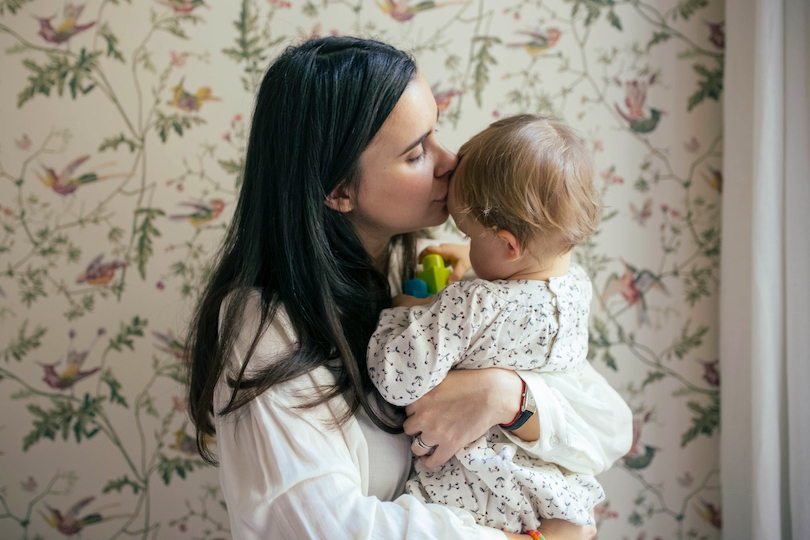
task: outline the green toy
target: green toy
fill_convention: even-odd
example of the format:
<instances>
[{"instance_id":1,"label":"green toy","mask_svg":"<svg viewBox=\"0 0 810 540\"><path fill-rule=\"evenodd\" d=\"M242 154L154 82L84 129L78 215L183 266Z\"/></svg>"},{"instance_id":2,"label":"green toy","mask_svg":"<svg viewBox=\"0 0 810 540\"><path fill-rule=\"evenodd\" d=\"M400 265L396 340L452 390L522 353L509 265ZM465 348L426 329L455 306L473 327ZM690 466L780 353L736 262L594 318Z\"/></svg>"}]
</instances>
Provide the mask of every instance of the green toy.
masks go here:
<instances>
[{"instance_id":1,"label":"green toy","mask_svg":"<svg viewBox=\"0 0 810 540\"><path fill-rule=\"evenodd\" d=\"M424 281L427 285L428 293L435 294L447 286L449 277L451 270L445 267L444 261L440 254L428 254L422 261L424 270L417 274L418 278Z\"/></svg>"}]
</instances>

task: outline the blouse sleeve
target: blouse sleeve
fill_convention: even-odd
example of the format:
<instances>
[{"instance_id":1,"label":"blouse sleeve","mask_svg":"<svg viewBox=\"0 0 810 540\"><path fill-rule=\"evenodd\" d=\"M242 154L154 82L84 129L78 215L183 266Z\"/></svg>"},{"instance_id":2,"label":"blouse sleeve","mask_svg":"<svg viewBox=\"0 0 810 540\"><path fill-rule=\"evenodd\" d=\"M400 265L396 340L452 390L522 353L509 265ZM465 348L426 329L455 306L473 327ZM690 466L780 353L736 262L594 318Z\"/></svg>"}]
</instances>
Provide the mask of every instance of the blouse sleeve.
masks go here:
<instances>
[{"instance_id":1,"label":"blouse sleeve","mask_svg":"<svg viewBox=\"0 0 810 540\"><path fill-rule=\"evenodd\" d=\"M246 540L265 540L273 538L388 539L476 539L504 540L504 535L499 531L477 525L469 512L433 504L424 504L408 494L390 502L366 495L368 474L368 449L357 420L353 416L340 428L334 424L336 401L346 405L339 397L317 407L303 409L296 407L310 399L319 386L330 381L332 377L324 367L289 382L274 386L237 412L215 418L221 483L227 505L234 537ZM277 318L263 336L257 352L264 356L290 345L289 334ZM220 382L218 403L222 405L229 391ZM238 349L233 354L239 359Z\"/></svg>"},{"instance_id":2,"label":"blouse sleeve","mask_svg":"<svg viewBox=\"0 0 810 540\"><path fill-rule=\"evenodd\" d=\"M617 460L629 451L632 441L632 413L623 399L586 360L579 368L567 373L540 373L529 371L520 372L536 401L540 435L538 441L526 442L510 432L504 432L507 437L529 454L542 460L555 463L573 472L595 475L605 471Z\"/></svg>"}]
</instances>

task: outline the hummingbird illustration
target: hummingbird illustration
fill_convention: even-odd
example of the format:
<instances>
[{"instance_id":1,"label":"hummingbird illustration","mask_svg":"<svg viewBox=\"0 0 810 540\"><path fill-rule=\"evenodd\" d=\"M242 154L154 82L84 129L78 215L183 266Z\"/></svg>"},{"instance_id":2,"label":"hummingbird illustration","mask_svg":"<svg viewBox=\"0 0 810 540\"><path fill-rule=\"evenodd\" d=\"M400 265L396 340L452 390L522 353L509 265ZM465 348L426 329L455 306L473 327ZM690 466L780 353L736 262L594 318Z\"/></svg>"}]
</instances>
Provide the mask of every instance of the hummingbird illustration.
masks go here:
<instances>
[{"instance_id":1,"label":"hummingbird illustration","mask_svg":"<svg viewBox=\"0 0 810 540\"><path fill-rule=\"evenodd\" d=\"M628 304L636 306L637 327L649 322L645 295L650 289L655 288L660 290L666 294L669 294L662 282L661 277L646 269L640 270L620 258L625 267L625 271L620 278L617 273L611 274L607 279L602 296L602 303L615 294L620 294Z\"/></svg>"},{"instance_id":2,"label":"hummingbird illustration","mask_svg":"<svg viewBox=\"0 0 810 540\"><path fill-rule=\"evenodd\" d=\"M171 330L169 330L168 334L162 334L153 330L153 335L161 342L163 346L159 346L158 349L171 354L181 361L185 359L185 344L176 338L173 334Z\"/></svg>"},{"instance_id":3,"label":"hummingbird illustration","mask_svg":"<svg viewBox=\"0 0 810 540\"><path fill-rule=\"evenodd\" d=\"M82 25L77 25L77 20L80 16L84 8L84 4L76 6L71 3L66 3L63 12L64 18L64 22L54 29L51 24L51 21L55 16L44 18L36 17L40 25L40 29L39 33L47 42L57 44L65 43L77 34L86 30L96 24L96 21Z\"/></svg>"},{"instance_id":4,"label":"hummingbird illustration","mask_svg":"<svg viewBox=\"0 0 810 540\"><path fill-rule=\"evenodd\" d=\"M207 6L203 0L157 0L159 4L172 8L175 13L184 14L190 13L195 9L202 6Z\"/></svg>"},{"instance_id":5,"label":"hummingbird illustration","mask_svg":"<svg viewBox=\"0 0 810 540\"><path fill-rule=\"evenodd\" d=\"M720 385L720 375L718 369L719 359L709 362L705 362L698 360L704 367L704 372L702 378L710 385L716 387Z\"/></svg>"},{"instance_id":6,"label":"hummingbird illustration","mask_svg":"<svg viewBox=\"0 0 810 540\"><path fill-rule=\"evenodd\" d=\"M648 467L652 461L658 449L650 445L644 445L644 453L640 454L640 442L643 425L652 419L652 411L649 411L644 414L634 416L633 423L633 438L631 448L626 455L622 458L626 466L631 469L639 470Z\"/></svg>"},{"instance_id":7,"label":"hummingbird illustration","mask_svg":"<svg viewBox=\"0 0 810 540\"><path fill-rule=\"evenodd\" d=\"M170 445L169 448L176 450L188 455L193 455L198 454L196 439L186 432L186 423L184 422L181 428L174 432L175 442Z\"/></svg>"},{"instance_id":8,"label":"hummingbird illustration","mask_svg":"<svg viewBox=\"0 0 810 540\"><path fill-rule=\"evenodd\" d=\"M43 381L50 387L59 390L71 389L77 382L94 374L100 370L100 366L86 371L81 371L82 366L86 360L89 353L100 339L106 332L102 327L97 332L95 338L87 350L81 351L77 351L74 345L74 340L76 334L74 330L70 330L69 334L70 340L67 351L66 360L66 369L58 374L55 368L63 361L61 360L51 364L38 363L44 368L44 376Z\"/></svg>"},{"instance_id":9,"label":"hummingbird illustration","mask_svg":"<svg viewBox=\"0 0 810 540\"><path fill-rule=\"evenodd\" d=\"M48 524L66 536L70 536L78 534L87 526L120 517L130 517L120 515L103 517L98 511L117 505L117 504L108 505L99 509L93 513L78 517L80 512L96 498L92 496L89 496L72 505L64 516L60 510L53 508L46 504L50 515L39 512Z\"/></svg>"},{"instance_id":10,"label":"hummingbird illustration","mask_svg":"<svg viewBox=\"0 0 810 540\"><path fill-rule=\"evenodd\" d=\"M450 88L449 90L439 91L439 83L435 83L431 88L432 93L436 102L438 111L441 112L447 109L450 105L453 98L457 96L462 95L464 91Z\"/></svg>"},{"instance_id":11,"label":"hummingbird illustration","mask_svg":"<svg viewBox=\"0 0 810 540\"><path fill-rule=\"evenodd\" d=\"M212 91L210 87L200 87L194 95L188 92L183 88L184 76L177 85L172 87L173 97L167 104L178 108L184 111L189 112L199 111L203 103L207 101L221 101L221 98L212 96Z\"/></svg>"},{"instance_id":12,"label":"hummingbird illustration","mask_svg":"<svg viewBox=\"0 0 810 540\"><path fill-rule=\"evenodd\" d=\"M40 163L45 172L45 176L37 175L43 184L58 194L64 196L72 194L82 185L92 183L110 178L124 176L123 174L100 176L95 172L89 172L77 177L72 177L76 170L86 161L91 157L88 155L83 155L69 163L58 175L54 169ZM97 165L97 169L115 164L112 162Z\"/></svg>"},{"instance_id":13,"label":"hummingbird illustration","mask_svg":"<svg viewBox=\"0 0 810 540\"><path fill-rule=\"evenodd\" d=\"M629 125L632 131L639 133L648 133L653 131L657 126L663 113L658 109L650 108L650 117L644 117L643 107L646 100L646 96L649 85L654 82L655 76L653 75L649 81L643 81L635 80L625 82L625 104L628 108L628 112L624 112L616 102L615 107L618 113Z\"/></svg>"},{"instance_id":14,"label":"hummingbird illustration","mask_svg":"<svg viewBox=\"0 0 810 540\"><path fill-rule=\"evenodd\" d=\"M721 170L715 169L711 166L707 166L709 172L708 176L705 172L702 173L705 180L710 187L722 194L723 175Z\"/></svg>"},{"instance_id":15,"label":"hummingbird illustration","mask_svg":"<svg viewBox=\"0 0 810 540\"><path fill-rule=\"evenodd\" d=\"M177 214L170 216L170 219L177 220L187 219L194 227L199 227L215 219L221 215L226 205L225 200L219 199L212 199L209 203L199 202L200 203L184 202L178 203L178 206L186 206L195 209L192 213L184 214Z\"/></svg>"},{"instance_id":16,"label":"hummingbird illustration","mask_svg":"<svg viewBox=\"0 0 810 540\"><path fill-rule=\"evenodd\" d=\"M382 3L375 1L376 4L384 13L389 15L398 22L405 22L413 19L416 14L423 11L455 4L466 4L467 0L459 1L438 2L430 1L423 1L411 6L408 0L386 0Z\"/></svg>"},{"instance_id":17,"label":"hummingbird illustration","mask_svg":"<svg viewBox=\"0 0 810 540\"><path fill-rule=\"evenodd\" d=\"M536 56L553 47L559 40L561 36L561 31L557 28L549 28L544 31L519 31L516 33L530 36L530 41L523 43L513 43L507 44L507 47L523 47L529 55Z\"/></svg>"},{"instance_id":18,"label":"hummingbird illustration","mask_svg":"<svg viewBox=\"0 0 810 540\"><path fill-rule=\"evenodd\" d=\"M623 459L625 465L630 469L639 470L646 468L650 465L658 449L649 445L645 445L645 453L641 455L632 456L628 454Z\"/></svg>"},{"instance_id":19,"label":"hummingbird illustration","mask_svg":"<svg viewBox=\"0 0 810 540\"><path fill-rule=\"evenodd\" d=\"M725 42L725 38L724 27L725 22L721 21L717 23L713 23L706 21L703 22L708 26L710 30L710 34L709 39L713 45L720 49L724 49Z\"/></svg>"},{"instance_id":20,"label":"hummingbird illustration","mask_svg":"<svg viewBox=\"0 0 810 540\"><path fill-rule=\"evenodd\" d=\"M101 262L104 255L103 253L95 258L77 278L77 283L87 283L93 285L104 285L110 282L114 278L116 269L125 267L127 263L119 261Z\"/></svg>"},{"instance_id":21,"label":"hummingbird illustration","mask_svg":"<svg viewBox=\"0 0 810 540\"><path fill-rule=\"evenodd\" d=\"M722 524L721 507L717 506L710 502L701 499L702 508L695 507L701 517L715 527L720 529Z\"/></svg>"}]
</instances>

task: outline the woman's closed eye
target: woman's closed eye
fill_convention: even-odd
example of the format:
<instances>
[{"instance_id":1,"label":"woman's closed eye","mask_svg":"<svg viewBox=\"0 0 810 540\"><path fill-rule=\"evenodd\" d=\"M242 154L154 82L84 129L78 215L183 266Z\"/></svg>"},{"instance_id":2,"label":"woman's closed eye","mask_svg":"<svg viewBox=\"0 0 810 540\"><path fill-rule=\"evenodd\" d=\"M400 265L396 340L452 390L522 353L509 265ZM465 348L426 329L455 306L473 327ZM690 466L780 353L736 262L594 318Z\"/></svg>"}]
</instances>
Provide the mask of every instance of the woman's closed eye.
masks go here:
<instances>
[{"instance_id":1,"label":"woman's closed eye","mask_svg":"<svg viewBox=\"0 0 810 540\"><path fill-rule=\"evenodd\" d=\"M421 153L417 156L410 158L406 160L410 163L417 163L423 159L426 153L424 146L421 146Z\"/></svg>"}]
</instances>

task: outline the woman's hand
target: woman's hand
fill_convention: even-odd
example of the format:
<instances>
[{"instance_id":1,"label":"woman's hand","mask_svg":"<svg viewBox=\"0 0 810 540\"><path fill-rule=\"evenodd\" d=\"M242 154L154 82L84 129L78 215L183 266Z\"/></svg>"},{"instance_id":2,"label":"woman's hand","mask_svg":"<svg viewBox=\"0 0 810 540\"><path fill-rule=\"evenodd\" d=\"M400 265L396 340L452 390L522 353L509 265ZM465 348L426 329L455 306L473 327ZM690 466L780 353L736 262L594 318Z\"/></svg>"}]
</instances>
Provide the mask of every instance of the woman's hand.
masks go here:
<instances>
[{"instance_id":1,"label":"woman's hand","mask_svg":"<svg viewBox=\"0 0 810 540\"><path fill-rule=\"evenodd\" d=\"M417 401L406 407L407 418L404 424L404 431L411 436L419 435L422 442L429 447L437 447L431 452L421 448L414 442L411 449L418 456L422 456L425 466L432 468L442 465L464 446L483 435L494 425L511 422L521 407L522 381L514 371L497 368L475 370L451 370L445 380Z\"/></svg>"},{"instance_id":2,"label":"woman's hand","mask_svg":"<svg viewBox=\"0 0 810 540\"><path fill-rule=\"evenodd\" d=\"M596 535L597 531L596 527L592 525L579 526L567 521L560 519L544 519L537 531L544 536L546 540L591 540Z\"/></svg>"},{"instance_id":3,"label":"woman's hand","mask_svg":"<svg viewBox=\"0 0 810 540\"><path fill-rule=\"evenodd\" d=\"M433 300L435 295L432 295L425 298L419 298L412 296L404 294L400 294L393 297L392 302L392 307L412 307L420 305L426 305L430 304Z\"/></svg>"},{"instance_id":4,"label":"woman's hand","mask_svg":"<svg viewBox=\"0 0 810 540\"><path fill-rule=\"evenodd\" d=\"M462 276L471 268L470 257L470 247L466 245L446 243L446 244L427 246L418 256L419 262L426 256L430 254L439 254L452 265L453 269L448 279L448 283L452 283L461 280Z\"/></svg>"}]
</instances>

